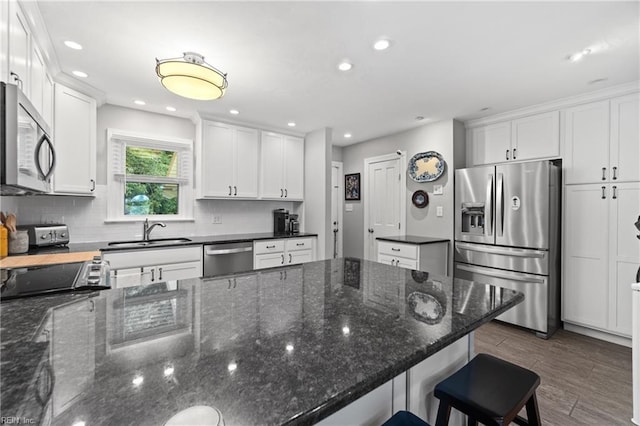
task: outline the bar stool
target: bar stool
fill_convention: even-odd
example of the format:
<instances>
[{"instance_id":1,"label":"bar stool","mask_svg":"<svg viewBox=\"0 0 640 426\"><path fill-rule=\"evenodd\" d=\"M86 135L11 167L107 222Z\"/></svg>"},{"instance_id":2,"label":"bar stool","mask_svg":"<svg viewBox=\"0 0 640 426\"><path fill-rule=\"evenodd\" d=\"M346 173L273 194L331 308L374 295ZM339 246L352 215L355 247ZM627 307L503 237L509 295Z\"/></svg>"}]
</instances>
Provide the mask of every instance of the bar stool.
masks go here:
<instances>
[{"instance_id":1,"label":"bar stool","mask_svg":"<svg viewBox=\"0 0 640 426\"><path fill-rule=\"evenodd\" d=\"M522 425L541 425L541 421L535 392L540 382L540 378L536 373L487 354L479 354L465 366L449 377L438 384L435 388L434 394L440 401L436 422L436 426L444 426L448 424L451 408L455 408L468 416L468 425L475 425L479 422L489 426L497 426L508 425L512 422ZM527 420L517 414L526 405Z\"/></svg>"},{"instance_id":2,"label":"bar stool","mask_svg":"<svg viewBox=\"0 0 640 426\"><path fill-rule=\"evenodd\" d=\"M381 426L431 426L412 413L408 411L398 411Z\"/></svg>"}]
</instances>

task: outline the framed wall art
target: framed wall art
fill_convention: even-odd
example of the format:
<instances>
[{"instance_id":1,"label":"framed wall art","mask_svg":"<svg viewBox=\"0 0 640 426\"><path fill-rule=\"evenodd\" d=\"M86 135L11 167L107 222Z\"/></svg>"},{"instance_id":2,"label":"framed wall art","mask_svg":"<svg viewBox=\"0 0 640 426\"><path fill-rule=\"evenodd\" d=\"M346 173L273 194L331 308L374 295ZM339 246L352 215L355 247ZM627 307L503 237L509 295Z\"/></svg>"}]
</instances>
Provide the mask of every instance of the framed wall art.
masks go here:
<instances>
[{"instance_id":1,"label":"framed wall art","mask_svg":"<svg viewBox=\"0 0 640 426\"><path fill-rule=\"evenodd\" d=\"M360 173L356 173L352 174L345 174L345 200L350 201L357 200L361 200L361 195Z\"/></svg>"}]
</instances>

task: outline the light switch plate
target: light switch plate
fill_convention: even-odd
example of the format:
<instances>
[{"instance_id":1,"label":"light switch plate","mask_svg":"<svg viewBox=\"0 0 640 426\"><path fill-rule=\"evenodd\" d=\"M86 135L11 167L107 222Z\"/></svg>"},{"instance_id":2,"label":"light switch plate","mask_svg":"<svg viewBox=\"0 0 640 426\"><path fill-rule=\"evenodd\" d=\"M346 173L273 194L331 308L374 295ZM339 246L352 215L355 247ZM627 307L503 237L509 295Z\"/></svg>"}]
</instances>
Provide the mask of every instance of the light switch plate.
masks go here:
<instances>
[{"instance_id":1,"label":"light switch plate","mask_svg":"<svg viewBox=\"0 0 640 426\"><path fill-rule=\"evenodd\" d=\"M350 212L354 211L353 210L353 205L351 204L345 204L345 211Z\"/></svg>"},{"instance_id":2,"label":"light switch plate","mask_svg":"<svg viewBox=\"0 0 640 426\"><path fill-rule=\"evenodd\" d=\"M443 206L437 206L436 209L436 216L439 217L443 217Z\"/></svg>"},{"instance_id":3,"label":"light switch plate","mask_svg":"<svg viewBox=\"0 0 640 426\"><path fill-rule=\"evenodd\" d=\"M442 195L443 193L443 186L441 185L434 185L433 190L433 194L436 195Z\"/></svg>"},{"instance_id":4,"label":"light switch plate","mask_svg":"<svg viewBox=\"0 0 640 426\"><path fill-rule=\"evenodd\" d=\"M219 215L214 215L213 218L213 224L222 224L222 217Z\"/></svg>"}]
</instances>

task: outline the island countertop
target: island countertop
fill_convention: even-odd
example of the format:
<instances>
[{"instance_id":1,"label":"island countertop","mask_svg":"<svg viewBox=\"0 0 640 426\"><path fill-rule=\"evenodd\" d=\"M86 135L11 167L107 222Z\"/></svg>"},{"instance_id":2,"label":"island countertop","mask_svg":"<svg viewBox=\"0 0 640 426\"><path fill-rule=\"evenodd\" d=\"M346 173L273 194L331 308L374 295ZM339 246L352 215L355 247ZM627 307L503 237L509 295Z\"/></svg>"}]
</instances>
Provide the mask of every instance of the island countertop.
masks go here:
<instances>
[{"instance_id":1,"label":"island countertop","mask_svg":"<svg viewBox=\"0 0 640 426\"><path fill-rule=\"evenodd\" d=\"M88 425L109 424L163 424L179 411L195 406L217 407L226 425L279 424L311 424L331 414L442 349L523 300L521 293L462 280L446 278L348 257L219 278L196 279L109 290L90 294L62 295L17 300L1 303L0 353L2 364L0 379L2 415L51 420L52 424L69 425L82 420Z\"/></svg>"}]
</instances>

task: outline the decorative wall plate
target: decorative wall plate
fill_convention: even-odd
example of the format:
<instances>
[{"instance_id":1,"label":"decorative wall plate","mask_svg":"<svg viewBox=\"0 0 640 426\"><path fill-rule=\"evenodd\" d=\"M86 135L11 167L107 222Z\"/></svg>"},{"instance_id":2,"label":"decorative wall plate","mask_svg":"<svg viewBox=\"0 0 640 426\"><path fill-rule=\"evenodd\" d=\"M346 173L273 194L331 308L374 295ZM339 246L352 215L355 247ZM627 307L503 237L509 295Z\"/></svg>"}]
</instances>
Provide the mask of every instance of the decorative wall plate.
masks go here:
<instances>
[{"instance_id":1,"label":"decorative wall plate","mask_svg":"<svg viewBox=\"0 0 640 426\"><path fill-rule=\"evenodd\" d=\"M441 155L434 151L427 151L415 155L409 160L408 170L410 177L417 182L429 182L437 180L445 171L446 164Z\"/></svg>"},{"instance_id":2,"label":"decorative wall plate","mask_svg":"<svg viewBox=\"0 0 640 426\"><path fill-rule=\"evenodd\" d=\"M427 192L420 190L418 190L413 193L412 198L412 203L418 208L423 208L427 206L429 201Z\"/></svg>"}]
</instances>

